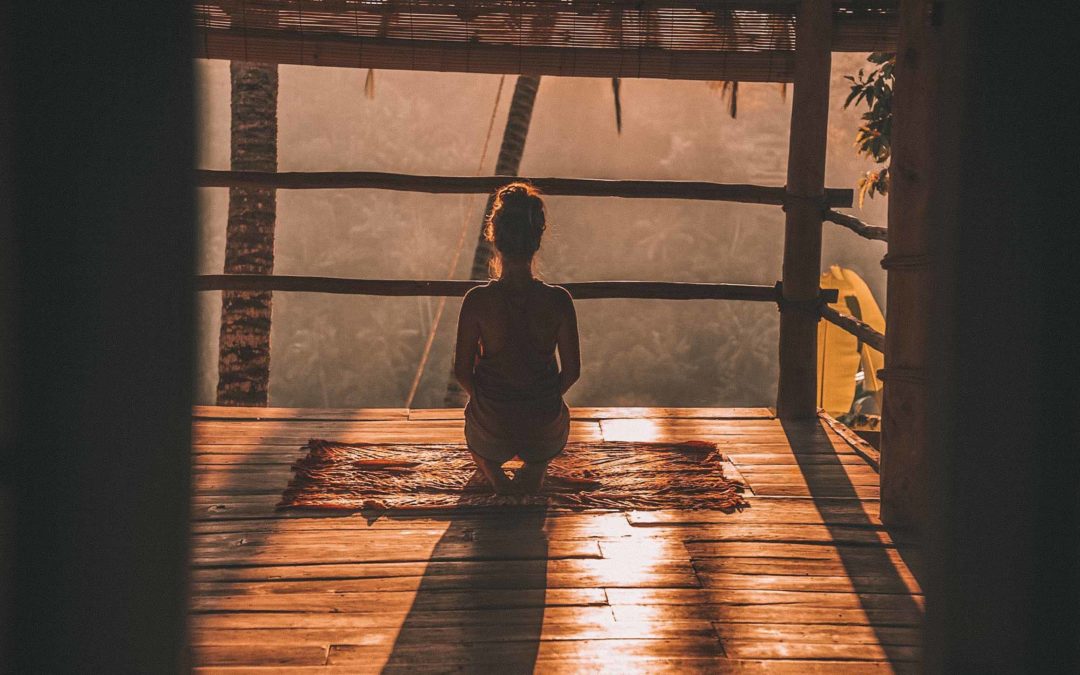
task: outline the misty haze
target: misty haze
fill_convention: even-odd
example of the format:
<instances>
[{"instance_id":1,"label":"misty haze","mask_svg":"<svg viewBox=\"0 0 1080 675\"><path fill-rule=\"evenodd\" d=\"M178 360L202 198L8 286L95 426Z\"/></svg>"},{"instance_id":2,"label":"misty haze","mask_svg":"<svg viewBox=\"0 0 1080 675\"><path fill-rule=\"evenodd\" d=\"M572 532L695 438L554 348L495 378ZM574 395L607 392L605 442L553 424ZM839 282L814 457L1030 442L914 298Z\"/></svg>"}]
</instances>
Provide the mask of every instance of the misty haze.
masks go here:
<instances>
[{"instance_id":1,"label":"misty haze","mask_svg":"<svg viewBox=\"0 0 1080 675\"><path fill-rule=\"evenodd\" d=\"M730 118L719 93L705 82L622 80L623 130L617 134L610 80L543 77L520 170L524 176L697 180L782 186L785 182L790 103L777 84L740 84L737 119ZM475 175L501 77L495 75L376 71L374 98L365 98L363 70L280 66L278 171L366 170L422 174ZM770 406L775 403L779 314L771 302L599 300L578 301L583 363L582 379L566 398L571 406ZM784 213L774 206L679 200L547 197L550 225L537 261L540 274L546 281L645 280L774 284L781 275ZM434 195L376 190L279 190L277 196L275 274L407 279L467 278L486 200L482 195ZM277 293L273 300L270 406L395 407L404 405L439 299ZM873 163L856 155L853 143L861 110L841 108L849 87L842 77L865 65L865 55L834 53L826 186L850 189ZM230 82L228 62L198 60L201 168L229 169ZM884 244L865 241L837 225L824 223L822 269L835 264L853 269L867 281L881 307L885 306ZM441 407L449 376L459 298L448 302L413 407ZM214 403L221 293L199 294L199 349L196 403ZM222 273L229 190L200 189L202 237L199 274ZM482 173L492 174L515 78L507 75ZM872 224L886 225L886 198L879 196L852 212ZM448 269L464 225L465 246L455 270Z\"/></svg>"}]
</instances>

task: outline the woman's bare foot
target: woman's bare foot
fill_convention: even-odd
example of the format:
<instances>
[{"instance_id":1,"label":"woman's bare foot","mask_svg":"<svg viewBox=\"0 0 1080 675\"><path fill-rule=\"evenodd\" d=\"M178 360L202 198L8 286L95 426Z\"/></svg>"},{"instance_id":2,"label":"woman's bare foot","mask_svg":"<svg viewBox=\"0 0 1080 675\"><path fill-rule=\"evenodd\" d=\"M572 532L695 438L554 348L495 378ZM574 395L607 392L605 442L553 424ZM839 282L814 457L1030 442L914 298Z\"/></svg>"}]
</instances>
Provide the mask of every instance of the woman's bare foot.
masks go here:
<instances>
[{"instance_id":1,"label":"woman's bare foot","mask_svg":"<svg viewBox=\"0 0 1080 675\"><path fill-rule=\"evenodd\" d=\"M475 453L471 453L474 461L497 495L511 495L516 493L516 487L511 480L507 477L500 464L482 457Z\"/></svg>"},{"instance_id":2,"label":"woman's bare foot","mask_svg":"<svg viewBox=\"0 0 1080 675\"><path fill-rule=\"evenodd\" d=\"M542 488L548 463L546 462L538 462L536 463L525 463L523 467L517 471L515 478L513 482L518 489L520 494L533 495L539 493Z\"/></svg>"}]
</instances>

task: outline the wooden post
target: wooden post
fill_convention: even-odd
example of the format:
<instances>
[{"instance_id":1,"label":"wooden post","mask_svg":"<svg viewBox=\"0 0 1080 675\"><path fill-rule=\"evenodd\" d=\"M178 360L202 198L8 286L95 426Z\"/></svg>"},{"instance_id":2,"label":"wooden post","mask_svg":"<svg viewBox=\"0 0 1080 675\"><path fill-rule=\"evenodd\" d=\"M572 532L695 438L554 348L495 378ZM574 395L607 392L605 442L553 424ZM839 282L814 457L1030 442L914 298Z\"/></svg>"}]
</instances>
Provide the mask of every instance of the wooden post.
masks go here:
<instances>
[{"instance_id":1,"label":"wooden post","mask_svg":"<svg viewBox=\"0 0 1080 675\"><path fill-rule=\"evenodd\" d=\"M925 445L913 446L921 455L904 456L905 429L895 424L882 454L883 514L896 521L911 496L886 491L886 471L918 480L925 470L927 507L912 512L925 519L926 601L922 673L1080 673L1080 392L1078 388L1080 315L1074 308L1078 284L1076 257L1080 240L1072 191L1047 188L1077 184L1075 119L1046 96L1060 85L1060 70L1043 65L1066 62L1075 43L1075 6L1062 15L1029 3L999 3L988 13L985 1L901 2L903 45L897 56L893 165L890 207L900 199L899 186L911 198L927 195L920 219L890 220L905 236L924 235L930 268L891 269L889 299L890 328L920 313L926 315L925 398ZM894 304L894 279L906 282L921 276L933 295L928 306ZM890 397L902 388L889 378L885 390ZM896 357L913 358L901 342ZM890 257L899 252L890 231ZM915 120L924 125L913 139ZM920 253L913 245L903 255Z\"/></svg>"},{"instance_id":2,"label":"wooden post","mask_svg":"<svg viewBox=\"0 0 1080 675\"><path fill-rule=\"evenodd\" d=\"M796 28L796 57L789 146L785 232L779 354L780 374L777 402L778 415L785 418L813 418L816 414L816 344L818 313L814 305L819 292L820 262L831 60L831 3L827 0L803 0L800 5Z\"/></svg>"},{"instance_id":3,"label":"wooden post","mask_svg":"<svg viewBox=\"0 0 1080 675\"><path fill-rule=\"evenodd\" d=\"M894 92L888 252L882 264L888 272L884 379L885 383L882 417L881 511L883 521L893 527L916 531L923 530L928 514L927 475L927 369L930 310L933 304L930 277L930 236L938 184L947 177L941 175L935 140L940 131L937 110L926 102L939 92L942 66L937 56L941 49L940 30L926 23L933 3L923 0L907 4L900 19Z\"/></svg>"}]
</instances>

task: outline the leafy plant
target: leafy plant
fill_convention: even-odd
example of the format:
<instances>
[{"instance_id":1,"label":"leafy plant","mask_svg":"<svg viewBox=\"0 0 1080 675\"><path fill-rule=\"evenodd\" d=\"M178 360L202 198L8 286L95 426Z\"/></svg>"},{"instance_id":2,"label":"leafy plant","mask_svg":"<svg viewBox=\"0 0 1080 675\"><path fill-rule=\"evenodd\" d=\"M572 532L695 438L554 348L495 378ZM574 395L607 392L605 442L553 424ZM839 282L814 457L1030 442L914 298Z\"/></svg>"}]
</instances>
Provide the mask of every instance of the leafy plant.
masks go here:
<instances>
[{"instance_id":1,"label":"leafy plant","mask_svg":"<svg viewBox=\"0 0 1080 675\"><path fill-rule=\"evenodd\" d=\"M861 207L867 195L872 199L875 194L887 195L889 185L889 163L891 155L891 135L893 80L895 61L895 53L875 52L868 57L868 61L876 66L867 73L861 68L855 76L844 76L851 84L851 90L844 104L844 108L865 103L868 110L863 113L855 142L858 154L867 156L880 164L886 164L881 169L865 172L858 182L859 207Z\"/></svg>"}]
</instances>

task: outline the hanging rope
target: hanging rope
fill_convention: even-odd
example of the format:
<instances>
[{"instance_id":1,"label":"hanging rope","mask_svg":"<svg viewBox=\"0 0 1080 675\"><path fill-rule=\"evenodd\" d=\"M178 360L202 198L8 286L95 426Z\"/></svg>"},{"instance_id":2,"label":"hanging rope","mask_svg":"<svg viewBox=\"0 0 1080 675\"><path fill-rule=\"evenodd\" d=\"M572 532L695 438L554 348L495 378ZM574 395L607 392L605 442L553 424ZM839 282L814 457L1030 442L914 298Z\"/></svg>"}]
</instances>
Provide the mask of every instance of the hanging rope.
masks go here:
<instances>
[{"instance_id":1,"label":"hanging rope","mask_svg":"<svg viewBox=\"0 0 1080 675\"><path fill-rule=\"evenodd\" d=\"M419 362L407 395L405 405L406 410L410 408L415 397L424 371L431 352L432 347L445 307L447 299L444 295L439 300L429 333ZM505 81L505 75L500 77L494 103L480 157L475 173L476 177L481 174L488 152L493 129ZM466 209L458 240L445 278L453 278L462 252L471 220L471 208L479 201L474 198Z\"/></svg>"}]
</instances>

